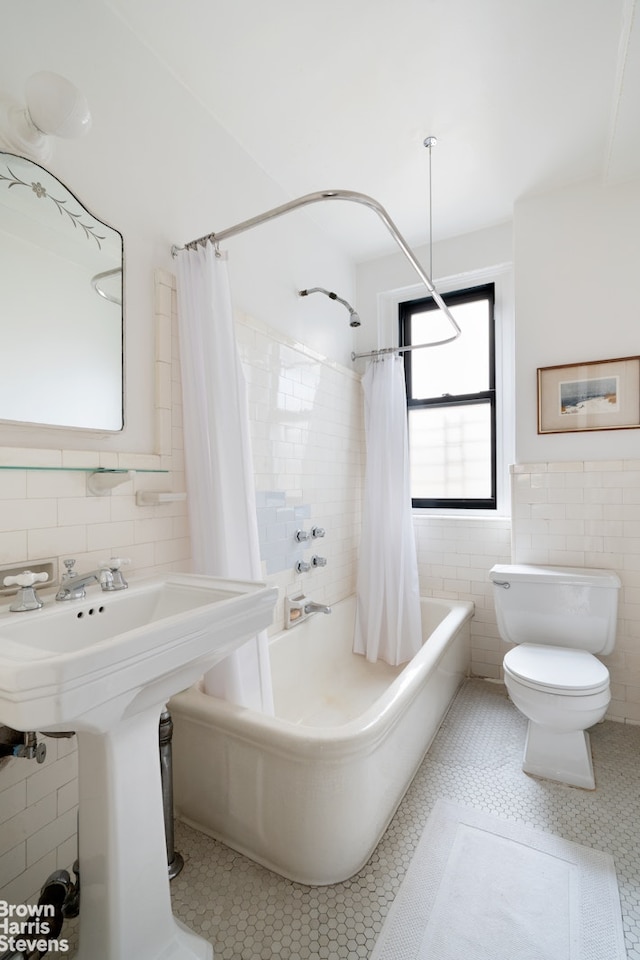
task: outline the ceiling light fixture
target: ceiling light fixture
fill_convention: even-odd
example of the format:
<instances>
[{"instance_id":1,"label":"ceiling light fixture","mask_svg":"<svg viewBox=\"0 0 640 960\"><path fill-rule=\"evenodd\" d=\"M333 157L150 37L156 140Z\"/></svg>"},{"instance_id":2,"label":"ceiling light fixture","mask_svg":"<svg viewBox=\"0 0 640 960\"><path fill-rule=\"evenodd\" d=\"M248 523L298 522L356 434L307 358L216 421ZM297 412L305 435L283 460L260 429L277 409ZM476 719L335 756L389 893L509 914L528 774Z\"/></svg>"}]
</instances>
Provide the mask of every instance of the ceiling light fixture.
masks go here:
<instances>
[{"instance_id":1,"label":"ceiling light fixture","mask_svg":"<svg viewBox=\"0 0 640 960\"><path fill-rule=\"evenodd\" d=\"M86 99L79 89L67 79L55 73L43 71L29 77L25 85L25 95L26 105L22 105L5 97L0 97L0 147L40 162L48 161L52 154L51 136L69 139L80 137L87 133L91 125L91 115Z\"/></svg>"}]
</instances>

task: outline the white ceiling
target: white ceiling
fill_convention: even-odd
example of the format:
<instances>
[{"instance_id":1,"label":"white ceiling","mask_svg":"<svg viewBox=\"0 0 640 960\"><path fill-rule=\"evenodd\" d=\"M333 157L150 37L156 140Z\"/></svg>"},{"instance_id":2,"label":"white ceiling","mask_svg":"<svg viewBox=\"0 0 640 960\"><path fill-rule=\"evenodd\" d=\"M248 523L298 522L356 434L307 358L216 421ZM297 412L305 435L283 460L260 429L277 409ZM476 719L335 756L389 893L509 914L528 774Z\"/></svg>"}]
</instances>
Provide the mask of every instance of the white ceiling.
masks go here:
<instances>
[{"instance_id":1,"label":"white ceiling","mask_svg":"<svg viewBox=\"0 0 640 960\"><path fill-rule=\"evenodd\" d=\"M427 135L439 140L432 152L433 240L437 240L508 220L518 198L591 177L613 184L640 174L640 0L267 0L104 0L291 198L322 189L350 189L371 195L383 205L411 245L428 240L428 151L422 144ZM393 244L370 212L359 205L315 205L310 213L358 261L387 252ZM212 231L232 224L211 222Z\"/></svg>"}]
</instances>

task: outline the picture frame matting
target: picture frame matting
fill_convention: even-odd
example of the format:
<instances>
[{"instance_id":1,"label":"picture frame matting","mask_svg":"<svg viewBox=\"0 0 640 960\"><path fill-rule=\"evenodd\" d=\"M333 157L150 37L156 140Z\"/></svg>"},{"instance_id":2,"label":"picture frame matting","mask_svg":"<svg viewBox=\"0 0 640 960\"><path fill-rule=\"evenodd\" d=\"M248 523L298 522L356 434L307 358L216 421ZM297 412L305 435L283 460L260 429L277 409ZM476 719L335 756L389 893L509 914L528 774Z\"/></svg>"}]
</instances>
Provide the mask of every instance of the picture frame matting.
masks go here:
<instances>
[{"instance_id":1,"label":"picture frame matting","mask_svg":"<svg viewBox=\"0 0 640 960\"><path fill-rule=\"evenodd\" d=\"M538 434L602 430L631 429L640 427L640 356L629 357L537 368L538 401Z\"/></svg>"}]
</instances>

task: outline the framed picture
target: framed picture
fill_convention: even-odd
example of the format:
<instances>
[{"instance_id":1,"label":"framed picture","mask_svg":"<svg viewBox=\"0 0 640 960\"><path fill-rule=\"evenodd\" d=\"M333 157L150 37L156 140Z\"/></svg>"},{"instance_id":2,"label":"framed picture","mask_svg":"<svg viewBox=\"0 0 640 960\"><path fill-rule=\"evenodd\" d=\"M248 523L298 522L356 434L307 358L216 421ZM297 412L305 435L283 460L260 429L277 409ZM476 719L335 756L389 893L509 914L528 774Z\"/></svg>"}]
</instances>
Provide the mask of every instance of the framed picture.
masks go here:
<instances>
[{"instance_id":1,"label":"framed picture","mask_svg":"<svg viewBox=\"0 0 640 960\"><path fill-rule=\"evenodd\" d=\"M640 356L631 357L539 368L537 372L538 394L538 434L640 428Z\"/></svg>"}]
</instances>

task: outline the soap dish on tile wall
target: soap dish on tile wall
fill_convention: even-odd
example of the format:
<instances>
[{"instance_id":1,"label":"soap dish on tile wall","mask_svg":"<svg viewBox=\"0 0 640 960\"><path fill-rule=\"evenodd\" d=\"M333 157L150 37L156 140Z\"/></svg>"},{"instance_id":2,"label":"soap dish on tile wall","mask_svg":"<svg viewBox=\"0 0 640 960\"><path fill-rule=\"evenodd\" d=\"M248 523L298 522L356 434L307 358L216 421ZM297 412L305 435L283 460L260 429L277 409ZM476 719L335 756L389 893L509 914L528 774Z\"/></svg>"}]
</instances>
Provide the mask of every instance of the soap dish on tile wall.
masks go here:
<instances>
[{"instance_id":1,"label":"soap dish on tile wall","mask_svg":"<svg viewBox=\"0 0 640 960\"><path fill-rule=\"evenodd\" d=\"M186 492L168 492L146 491L138 491L136 494L136 504L140 506L149 505L154 505L162 503L185 501L187 497Z\"/></svg>"},{"instance_id":2,"label":"soap dish on tile wall","mask_svg":"<svg viewBox=\"0 0 640 960\"><path fill-rule=\"evenodd\" d=\"M13 578L28 569L35 574L47 574L47 581L36 582L36 589L43 587L49 588L56 585L58 580L58 562L56 557L51 559L27 560L16 563L0 564L0 597L11 596L17 593L18 587L14 585L4 585L4 577Z\"/></svg>"}]
</instances>

